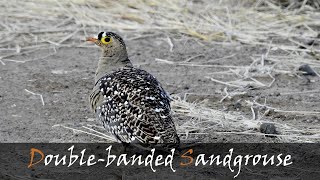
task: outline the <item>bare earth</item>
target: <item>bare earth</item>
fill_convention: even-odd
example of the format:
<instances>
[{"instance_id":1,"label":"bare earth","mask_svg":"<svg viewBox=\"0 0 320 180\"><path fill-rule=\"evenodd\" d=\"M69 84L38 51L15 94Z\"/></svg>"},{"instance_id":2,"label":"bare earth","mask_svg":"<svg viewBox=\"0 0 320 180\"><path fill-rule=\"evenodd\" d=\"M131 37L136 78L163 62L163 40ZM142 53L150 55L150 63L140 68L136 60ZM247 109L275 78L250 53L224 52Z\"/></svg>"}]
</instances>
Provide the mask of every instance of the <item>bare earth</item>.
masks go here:
<instances>
[{"instance_id":1,"label":"bare earth","mask_svg":"<svg viewBox=\"0 0 320 180\"><path fill-rule=\"evenodd\" d=\"M225 112L237 112L249 119L253 118L251 106L245 101L258 102L283 111L320 111L320 97L317 91L320 87L319 77L287 74L273 74L275 80L270 87L255 88L249 85L244 89L246 93L233 96L220 101L225 96L223 88L228 87L227 91L231 92L238 88L211 81L208 76L223 82L233 81L237 79L236 73L225 73L234 67L249 66L253 61L251 57L258 57L268 52L265 47L253 47L238 43L229 44L215 43L208 43L188 37L172 34L168 34L174 45L171 53L166 34L158 34L132 39L129 34L121 33L127 43L129 56L134 65L146 70L158 78L164 87L171 95L186 98L187 102L200 104L207 107ZM0 142L103 142L103 139L61 127L56 124L67 125L74 128L87 124L93 124L94 115L90 110L88 104L88 95L93 87L94 73L101 50L88 43L88 47L61 47L57 49L55 54L53 49L45 49L24 55L13 56L15 60L34 60L23 63L6 61L4 65L0 65ZM215 132L225 132L223 128L210 128L209 122L207 130L191 132L187 139L183 131L179 132L183 141L194 140L201 142L276 142L283 141L278 138L265 137L260 135L220 134ZM265 111L264 107L252 106L257 118L261 117L265 121L287 124L294 127L314 127L319 126L319 114L314 113L310 114L270 111L265 116L261 116ZM176 116L175 120L179 131L181 125L190 119L186 117ZM286 55L285 51L277 50L271 50L268 55ZM272 83L272 78L256 78L265 84ZM265 60L265 65L272 65L272 61ZM40 96L31 93L41 94L44 101L43 106ZM189 65L184 65L182 61L187 61ZM202 66L189 66L194 63ZM258 128L253 130L259 132Z\"/></svg>"}]
</instances>

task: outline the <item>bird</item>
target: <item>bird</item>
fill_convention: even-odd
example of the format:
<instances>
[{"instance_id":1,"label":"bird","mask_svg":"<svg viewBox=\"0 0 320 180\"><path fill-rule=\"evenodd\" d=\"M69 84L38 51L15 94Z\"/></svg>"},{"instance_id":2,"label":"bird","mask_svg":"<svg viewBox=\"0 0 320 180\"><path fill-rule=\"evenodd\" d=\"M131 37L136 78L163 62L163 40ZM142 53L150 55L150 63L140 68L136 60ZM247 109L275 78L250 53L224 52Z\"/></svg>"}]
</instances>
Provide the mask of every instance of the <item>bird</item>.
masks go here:
<instances>
[{"instance_id":1,"label":"bird","mask_svg":"<svg viewBox=\"0 0 320 180\"><path fill-rule=\"evenodd\" d=\"M92 91L89 96L89 100L92 111L96 114L97 119L101 122L104 128L116 138L118 142L125 144L133 144L154 145L169 144L178 145L180 141L171 113L170 97L156 78L145 70L135 68L128 57L127 49L124 40L117 34L113 32L101 32L95 37L90 37L85 40L92 42L99 47L102 51L95 74L95 84Z\"/></svg>"}]
</instances>

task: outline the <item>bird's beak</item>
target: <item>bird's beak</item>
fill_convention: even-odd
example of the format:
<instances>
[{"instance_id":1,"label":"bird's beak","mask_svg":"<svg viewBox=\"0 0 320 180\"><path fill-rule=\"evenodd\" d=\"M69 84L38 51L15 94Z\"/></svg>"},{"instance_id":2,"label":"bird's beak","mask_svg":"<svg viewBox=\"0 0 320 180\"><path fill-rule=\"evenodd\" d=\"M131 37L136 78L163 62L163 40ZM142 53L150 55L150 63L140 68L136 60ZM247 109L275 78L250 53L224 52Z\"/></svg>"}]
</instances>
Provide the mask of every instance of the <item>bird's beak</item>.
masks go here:
<instances>
[{"instance_id":1,"label":"bird's beak","mask_svg":"<svg viewBox=\"0 0 320 180\"><path fill-rule=\"evenodd\" d=\"M87 41L94 42L94 43L98 41L98 39L93 37L90 37L85 40Z\"/></svg>"}]
</instances>

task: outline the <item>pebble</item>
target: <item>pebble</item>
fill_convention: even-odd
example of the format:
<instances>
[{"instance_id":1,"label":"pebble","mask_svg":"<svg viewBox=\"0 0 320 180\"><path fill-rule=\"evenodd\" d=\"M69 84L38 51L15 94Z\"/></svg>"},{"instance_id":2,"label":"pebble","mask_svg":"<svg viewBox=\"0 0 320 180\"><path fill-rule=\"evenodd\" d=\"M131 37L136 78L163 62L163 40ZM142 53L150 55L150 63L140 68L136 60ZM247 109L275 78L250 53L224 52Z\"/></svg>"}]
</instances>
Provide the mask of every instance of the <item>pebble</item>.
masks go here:
<instances>
[{"instance_id":1,"label":"pebble","mask_svg":"<svg viewBox=\"0 0 320 180\"><path fill-rule=\"evenodd\" d=\"M237 110L241 109L242 105L240 101L238 101L233 105L236 110Z\"/></svg>"},{"instance_id":2,"label":"pebble","mask_svg":"<svg viewBox=\"0 0 320 180\"><path fill-rule=\"evenodd\" d=\"M274 124L272 123L262 123L260 126L260 132L266 134L279 134L276 130L276 128ZM273 136L268 135L268 136L273 137Z\"/></svg>"},{"instance_id":3,"label":"pebble","mask_svg":"<svg viewBox=\"0 0 320 180\"><path fill-rule=\"evenodd\" d=\"M316 76L318 74L307 64L303 64L305 65L301 65L298 70L301 71L303 71L303 75L304 75Z\"/></svg>"}]
</instances>

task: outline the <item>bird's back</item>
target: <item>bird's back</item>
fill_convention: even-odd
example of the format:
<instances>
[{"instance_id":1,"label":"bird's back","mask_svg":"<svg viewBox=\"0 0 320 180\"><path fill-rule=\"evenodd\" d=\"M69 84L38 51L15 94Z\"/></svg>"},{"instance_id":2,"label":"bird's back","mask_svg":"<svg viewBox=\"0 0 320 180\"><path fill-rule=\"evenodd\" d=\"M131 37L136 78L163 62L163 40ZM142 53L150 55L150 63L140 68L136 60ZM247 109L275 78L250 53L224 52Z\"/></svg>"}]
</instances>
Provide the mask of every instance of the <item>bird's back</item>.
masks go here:
<instances>
[{"instance_id":1,"label":"bird's back","mask_svg":"<svg viewBox=\"0 0 320 180\"><path fill-rule=\"evenodd\" d=\"M171 115L170 100L167 94L161 86L157 79L147 72L143 70L131 67L125 67L104 76L97 81L93 90L90 96L90 103L98 118L102 122L104 127L110 132L119 140L126 143L146 143L144 144L171 143L178 144L179 140Z\"/></svg>"}]
</instances>

